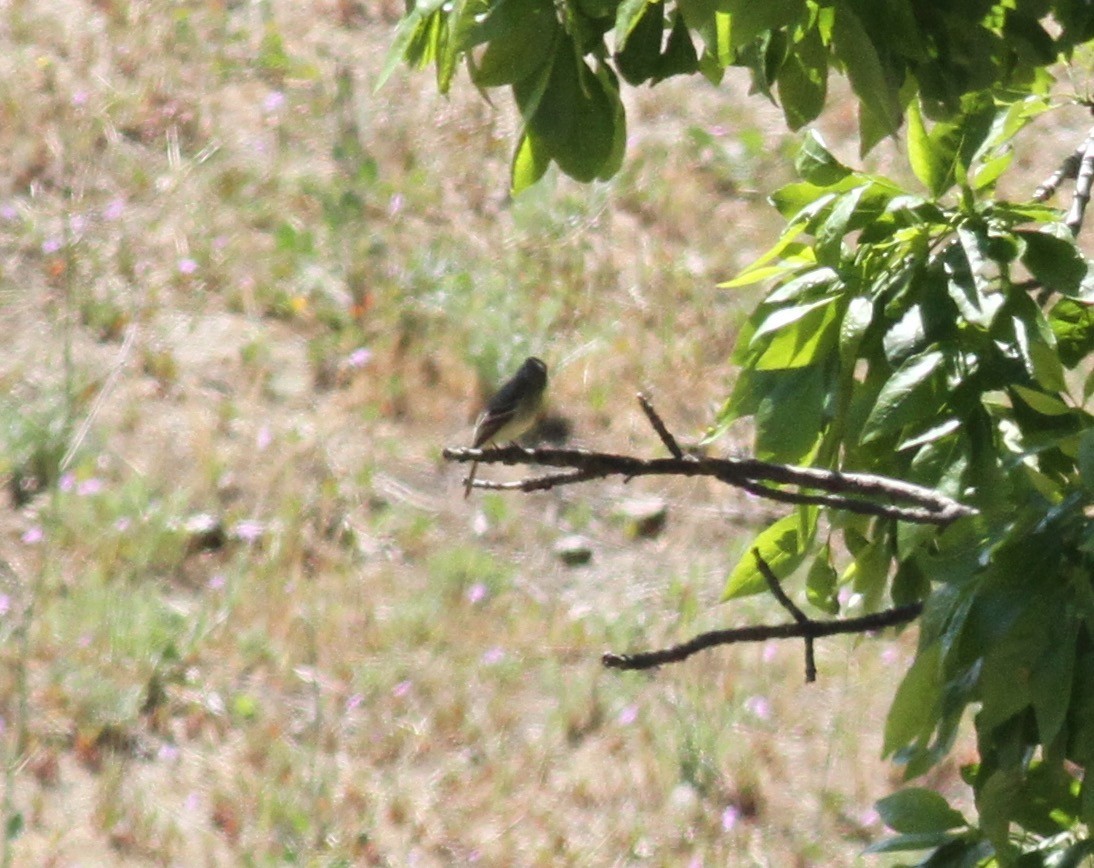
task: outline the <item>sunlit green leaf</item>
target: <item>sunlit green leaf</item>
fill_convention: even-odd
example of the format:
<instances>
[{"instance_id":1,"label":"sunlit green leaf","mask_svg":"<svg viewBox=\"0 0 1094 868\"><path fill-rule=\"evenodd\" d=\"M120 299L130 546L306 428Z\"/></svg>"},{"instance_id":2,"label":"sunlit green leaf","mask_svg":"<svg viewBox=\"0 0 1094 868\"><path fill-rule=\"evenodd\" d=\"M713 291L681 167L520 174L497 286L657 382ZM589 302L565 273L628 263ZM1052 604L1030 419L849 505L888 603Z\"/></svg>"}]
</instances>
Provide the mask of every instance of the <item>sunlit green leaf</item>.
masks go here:
<instances>
[{"instance_id":1,"label":"sunlit green leaf","mask_svg":"<svg viewBox=\"0 0 1094 868\"><path fill-rule=\"evenodd\" d=\"M766 318L760 328L764 330L763 335L772 334L755 360L754 367L759 370L773 370L805 367L812 364L826 353L838 338L839 324L839 308L837 296L801 305L780 309Z\"/></svg>"},{"instance_id":2,"label":"sunlit green leaf","mask_svg":"<svg viewBox=\"0 0 1094 868\"><path fill-rule=\"evenodd\" d=\"M1068 368L1073 368L1094 351L1094 307L1065 298L1053 306L1048 316L1048 322L1056 338L1061 362Z\"/></svg>"},{"instance_id":3,"label":"sunlit green leaf","mask_svg":"<svg viewBox=\"0 0 1094 868\"><path fill-rule=\"evenodd\" d=\"M957 147L961 138L952 125L940 125L935 136L928 132L920 110L918 100L911 100L906 112L907 128L906 134L909 162L916 176L932 195L939 196L954 182L954 163L957 157ZM944 130L950 134L943 135Z\"/></svg>"},{"instance_id":4,"label":"sunlit green leaf","mask_svg":"<svg viewBox=\"0 0 1094 868\"><path fill-rule=\"evenodd\" d=\"M722 597L723 601L760 593L767 589L767 582L757 566L752 550L757 548L760 555L780 581L785 580L802 562L811 544L815 530L818 511L815 507L801 507L793 513L780 519L757 535L729 576Z\"/></svg>"},{"instance_id":5,"label":"sunlit green leaf","mask_svg":"<svg viewBox=\"0 0 1094 868\"><path fill-rule=\"evenodd\" d=\"M538 144L535 136L526 132L522 137L515 152L511 172L511 194L515 196L535 183L542 178L550 164L550 159L542 145Z\"/></svg>"}]
</instances>

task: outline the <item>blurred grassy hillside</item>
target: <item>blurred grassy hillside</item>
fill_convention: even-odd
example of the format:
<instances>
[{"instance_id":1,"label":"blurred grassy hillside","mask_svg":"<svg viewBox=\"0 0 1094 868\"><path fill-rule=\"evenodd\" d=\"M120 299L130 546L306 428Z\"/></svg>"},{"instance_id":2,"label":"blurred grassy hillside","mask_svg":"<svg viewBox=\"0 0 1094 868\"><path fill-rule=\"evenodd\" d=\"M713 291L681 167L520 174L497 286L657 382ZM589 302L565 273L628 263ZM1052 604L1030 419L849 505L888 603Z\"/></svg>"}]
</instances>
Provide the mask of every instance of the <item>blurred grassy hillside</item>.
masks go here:
<instances>
[{"instance_id":1,"label":"blurred grassy hillside","mask_svg":"<svg viewBox=\"0 0 1094 868\"><path fill-rule=\"evenodd\" d=\"M762 601L713 606L751 526L773 515L766 506L699 483L606 483L525 497L478 493L463 501L460 469L439 459L443 446L466 443L481 395L532 351L549 361L553 412L568 422L572 444L659 454L632 395L646 389L676 435L698 437L732 380L727 358L748 298L715 287L769 244L779 224L763 197L789 176L793 145L775 108L745 95L745 81L672 83L631 96L628 163L613 183L583 188L553 177L516 203L505 196L515 118L503 97L491 108L465 82L445 101L426 74L397 73L380 93L373 90L399 10L394 3L11 0L0 22L0 461L6 486L0 588L0 716L6 771L7 862L14 865L452 864L847 865L881 829L871 803L892 785L875 737L911 638L821 644L819 684L805 687L799 646L735 647L643 677L602 671L600 652L655 646L716 626L785 618ZM653 539L630 539L616 506L631 495L657 495L669 504L667 528ZM567 568L551 546L573 532L590 541L591 563ZM833 129L854 119L837 108Z\"/></svg>"}]
</instances>

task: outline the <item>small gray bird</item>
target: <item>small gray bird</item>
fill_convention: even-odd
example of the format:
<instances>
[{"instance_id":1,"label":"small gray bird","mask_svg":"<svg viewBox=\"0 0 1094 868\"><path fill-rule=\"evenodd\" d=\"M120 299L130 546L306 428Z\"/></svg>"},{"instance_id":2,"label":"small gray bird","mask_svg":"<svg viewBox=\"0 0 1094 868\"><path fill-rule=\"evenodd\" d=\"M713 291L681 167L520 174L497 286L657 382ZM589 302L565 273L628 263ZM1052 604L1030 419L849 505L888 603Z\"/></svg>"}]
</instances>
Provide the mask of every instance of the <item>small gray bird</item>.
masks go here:
<instances>
[{"instance_id":1,"label":"small gray bird","mask_svg":"<svg viewBox=\"0 0 1094 868\"><path fill-rule=\"evenodd\" d=\"M516 373L506 382L488 402L484 411L477 421L472 446L477 449L487 444L515 440L533 426L543 406L548 381L547 368L544 362L535 357L528 357ZM465 486L465 499L469 496L477 467L477 462L473 462Z\"/></svg>"}]
</instances>

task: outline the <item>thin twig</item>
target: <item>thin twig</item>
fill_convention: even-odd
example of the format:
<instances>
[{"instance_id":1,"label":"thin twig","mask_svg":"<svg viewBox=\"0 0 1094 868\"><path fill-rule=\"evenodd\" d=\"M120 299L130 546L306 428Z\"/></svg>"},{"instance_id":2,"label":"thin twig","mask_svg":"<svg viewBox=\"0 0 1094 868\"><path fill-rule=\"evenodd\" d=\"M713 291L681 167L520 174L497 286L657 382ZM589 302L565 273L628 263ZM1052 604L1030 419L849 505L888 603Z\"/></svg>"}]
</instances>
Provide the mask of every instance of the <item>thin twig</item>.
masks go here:
<instances>
[{"instance_id":1,"label":"thin twig","mask_svg":"<svg viewBox=\"0 0 1094 868\"><path fill-rule=\"evenodd\" d=\"M922 604L914 603L870 614L841 620L796 622L774 625L758 625L718 630L700 634L682 644L663 649L626 655L607 653L602 656L602 664L609 669L642 670L684 660L696 653L721 645L791 638L820 637L843 634L860 634L907 623L918 617L922 611Z\"/></svg>"},{"instance_id":2,"label":"thin twig","mask_svg":"<svg viewBox=\"0 0 1094 868\"><path fill-rule=\"evenodd\" d=\"M757 564L758 569L765 579L772 594L776 599L791 615L798 624L806 624L811 623L811 619L792 601L782 588L778 578L761 555L758 548L753 548L752 553ZM816 679L816 669L814 647L814 636L807 635L804 640L805 648L805 678L807 683L813 683Z\"/></svg>"},{"instance_id":3,"label":"thin twig","mask_svg":"<svg viewBox=\"0 0 1094 868\"><path fill-rule=\"evenodd\" d=\"M684 453L673 436L667 429L664 423L648 398L644 393L638 393L637 398L651 425L673 457L679 459L684 458Z\"/></svg>"}]
</instances>

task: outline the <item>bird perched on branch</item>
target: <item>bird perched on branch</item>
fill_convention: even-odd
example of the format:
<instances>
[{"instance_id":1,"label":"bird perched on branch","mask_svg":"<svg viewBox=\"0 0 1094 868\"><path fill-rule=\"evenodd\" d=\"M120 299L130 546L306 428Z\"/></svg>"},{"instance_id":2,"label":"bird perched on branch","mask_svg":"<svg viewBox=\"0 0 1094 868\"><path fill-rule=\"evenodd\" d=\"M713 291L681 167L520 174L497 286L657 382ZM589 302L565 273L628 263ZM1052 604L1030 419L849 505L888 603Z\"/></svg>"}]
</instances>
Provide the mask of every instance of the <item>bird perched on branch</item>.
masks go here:
<instances>
[{"instance_id":1,"label":"bird perched on branch","mask_svg":"<svg viewBox=\"0 0 1094 868\"><path fill-rule=\"evenodd\" d=\"M512 377L502 385L495 395L488 401L485 409L477 421L473 441L472 448L479 448L488 444L514 440L531 428L542 410L548 380L546 363L535 357L528 357ZM465 499L469 496L476 472L477 462L473 462L465 486Z\"/></svg>"}]
</instances>

